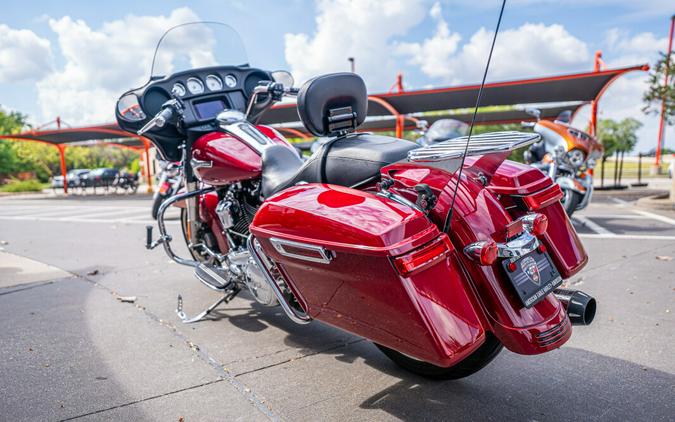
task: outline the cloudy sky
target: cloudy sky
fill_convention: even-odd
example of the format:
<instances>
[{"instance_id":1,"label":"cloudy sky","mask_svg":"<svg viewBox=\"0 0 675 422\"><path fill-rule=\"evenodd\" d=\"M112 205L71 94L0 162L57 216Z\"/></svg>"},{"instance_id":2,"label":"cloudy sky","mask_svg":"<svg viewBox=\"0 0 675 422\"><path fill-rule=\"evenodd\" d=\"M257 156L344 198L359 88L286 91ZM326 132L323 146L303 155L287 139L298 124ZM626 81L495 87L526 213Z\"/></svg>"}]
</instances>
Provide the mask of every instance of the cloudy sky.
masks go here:
<instances>
[{"instance_id":1,"label":"cloudy sky","mask_svg":"<svg viewBox=\"0 0 675 422\"><path fill-rule=\"evenodd\" d=\"M165 29L175 24L202 19L228 23L241 34L251 65L267 69L286 68L300 81L324 72L348 70L347 57L355 57L357 70L366 80L371 93L387 91L399 71L404 73L406 89L480 82L500 3L494 0L285 0L197 0L186 3L167 0L161 2L120 0L114 2L5 0L0 18L0 106L27 113L35 125L58 117L74 125L112 121L114 102L122 91L140 84L147 78L154 45ZM592 70L594 52L601 49L608 67L653 63L659 50L666 50L669 18L675 10L666 0L509 0L487 80L496 81ZM639 148L646 151L655 145L658 119L641 114L641 99L646 75L634 74L618 80L604 95L600 105L601 118L635 117L642 121ZM584 128L590 112L586 110L578 115L575 124ZM675 146L675 129L667 132L667 145Z\"/></svg>"}]
</instances>

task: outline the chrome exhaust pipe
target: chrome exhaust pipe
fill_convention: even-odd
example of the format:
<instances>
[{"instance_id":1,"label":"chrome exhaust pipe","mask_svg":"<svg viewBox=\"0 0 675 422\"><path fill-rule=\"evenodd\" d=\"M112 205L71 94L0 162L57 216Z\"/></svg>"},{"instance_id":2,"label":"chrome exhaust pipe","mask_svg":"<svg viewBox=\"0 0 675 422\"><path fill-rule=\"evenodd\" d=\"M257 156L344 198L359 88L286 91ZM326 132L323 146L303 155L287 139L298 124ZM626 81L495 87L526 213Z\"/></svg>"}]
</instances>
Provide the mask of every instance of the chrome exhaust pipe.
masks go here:
<instances>
[{"instance_id":1,"label":"chrome exhaust pipe","mask_svg":"<svg viewBox=\"0 0 675 422\"><path fill-rule=\"evenodd\" d=\"M574 325L590 325L594 319L597 307L596 299L581 291L569 289L554 289L554 296L563 304L573 326Z\"/></svg>"}]
</instances>

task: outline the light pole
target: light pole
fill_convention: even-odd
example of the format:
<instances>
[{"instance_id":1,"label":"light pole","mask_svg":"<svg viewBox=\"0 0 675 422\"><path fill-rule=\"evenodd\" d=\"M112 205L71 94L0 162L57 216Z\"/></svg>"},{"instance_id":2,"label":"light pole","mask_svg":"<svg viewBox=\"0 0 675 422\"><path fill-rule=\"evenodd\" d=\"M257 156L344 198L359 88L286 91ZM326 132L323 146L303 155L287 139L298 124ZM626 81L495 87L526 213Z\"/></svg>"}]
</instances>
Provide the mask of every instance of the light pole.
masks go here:
<instances>
[{"instance_id":1,"label":"light pole","mask_svg":"<svg viewBox=\"0 0 675 422\"><path fill-rule=\"evenodd\" d=\"M355 73L355 61L354 57L348 57L348 61L350 62L350 68L352 73Z\"/></svg>"}]
</instances>

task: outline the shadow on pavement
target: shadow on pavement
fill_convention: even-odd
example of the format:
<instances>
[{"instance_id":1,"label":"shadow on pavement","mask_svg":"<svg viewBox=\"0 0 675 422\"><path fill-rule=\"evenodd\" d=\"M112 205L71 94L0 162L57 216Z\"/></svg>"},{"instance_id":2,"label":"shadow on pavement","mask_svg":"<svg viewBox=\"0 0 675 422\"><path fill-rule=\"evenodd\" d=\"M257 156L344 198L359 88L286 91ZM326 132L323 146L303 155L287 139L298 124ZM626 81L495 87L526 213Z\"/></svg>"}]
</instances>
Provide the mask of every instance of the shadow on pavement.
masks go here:
<instances>
[{"instance_id":1,"label":"shadow on pavement","mask_svg":"<svg viewBox=\"0 0 675 422\"><path fill-rule=\"evenodd\" d=\"M361 360L375 369L401 380L397 383L371 396L360 404L361 409L380 409L401 420L670 420L675 412L675 375L645 367L625 360L610 357L577 348L567 347L542 355L524 356L505 351L483 370L465 379L450 381L433 381L409 373L399 368L372 347L354 347L353 344L367 341L320 323L297 327L275 308L265 308L253 302L252 309L234 316L226 316L227 307L214 318L223 318L242 330L256 332L264 330L270 325L287 332L284 342L287 346L300 348L305 355L321 354L334 356L336 360L349 364Z\"/></svg>"}]
</instances>

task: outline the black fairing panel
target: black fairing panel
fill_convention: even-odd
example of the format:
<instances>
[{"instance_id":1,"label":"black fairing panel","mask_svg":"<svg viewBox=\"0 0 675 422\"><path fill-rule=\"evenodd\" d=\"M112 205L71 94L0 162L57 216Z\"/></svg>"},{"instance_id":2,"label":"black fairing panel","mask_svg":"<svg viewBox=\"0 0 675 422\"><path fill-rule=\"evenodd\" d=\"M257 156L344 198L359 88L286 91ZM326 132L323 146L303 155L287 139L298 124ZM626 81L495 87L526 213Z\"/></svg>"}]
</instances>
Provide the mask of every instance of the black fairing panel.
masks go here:
<instances>
[{"instance_id":1,"label":"black fairing panel","mask_svg":"<svg viewBox=\"0 0 675 422\"><path fill-rule=\"evenodd\" d=\"M369 134L353 134L328 143L299 168L296 162L290 163L284 160L270 160L263 156L263 180L262 184L263 194L266 197L301 182L314 183L327 183L350 187L365 181L379 177L380 169L384 166L405 159L408 152L419 147L416 143L396 138ZM266 171L282 177L265 178ZM284 166L288 166L284 169L277 169ZM289 170L295 168L295 172Z\"/></svg>"}]
</instances>

